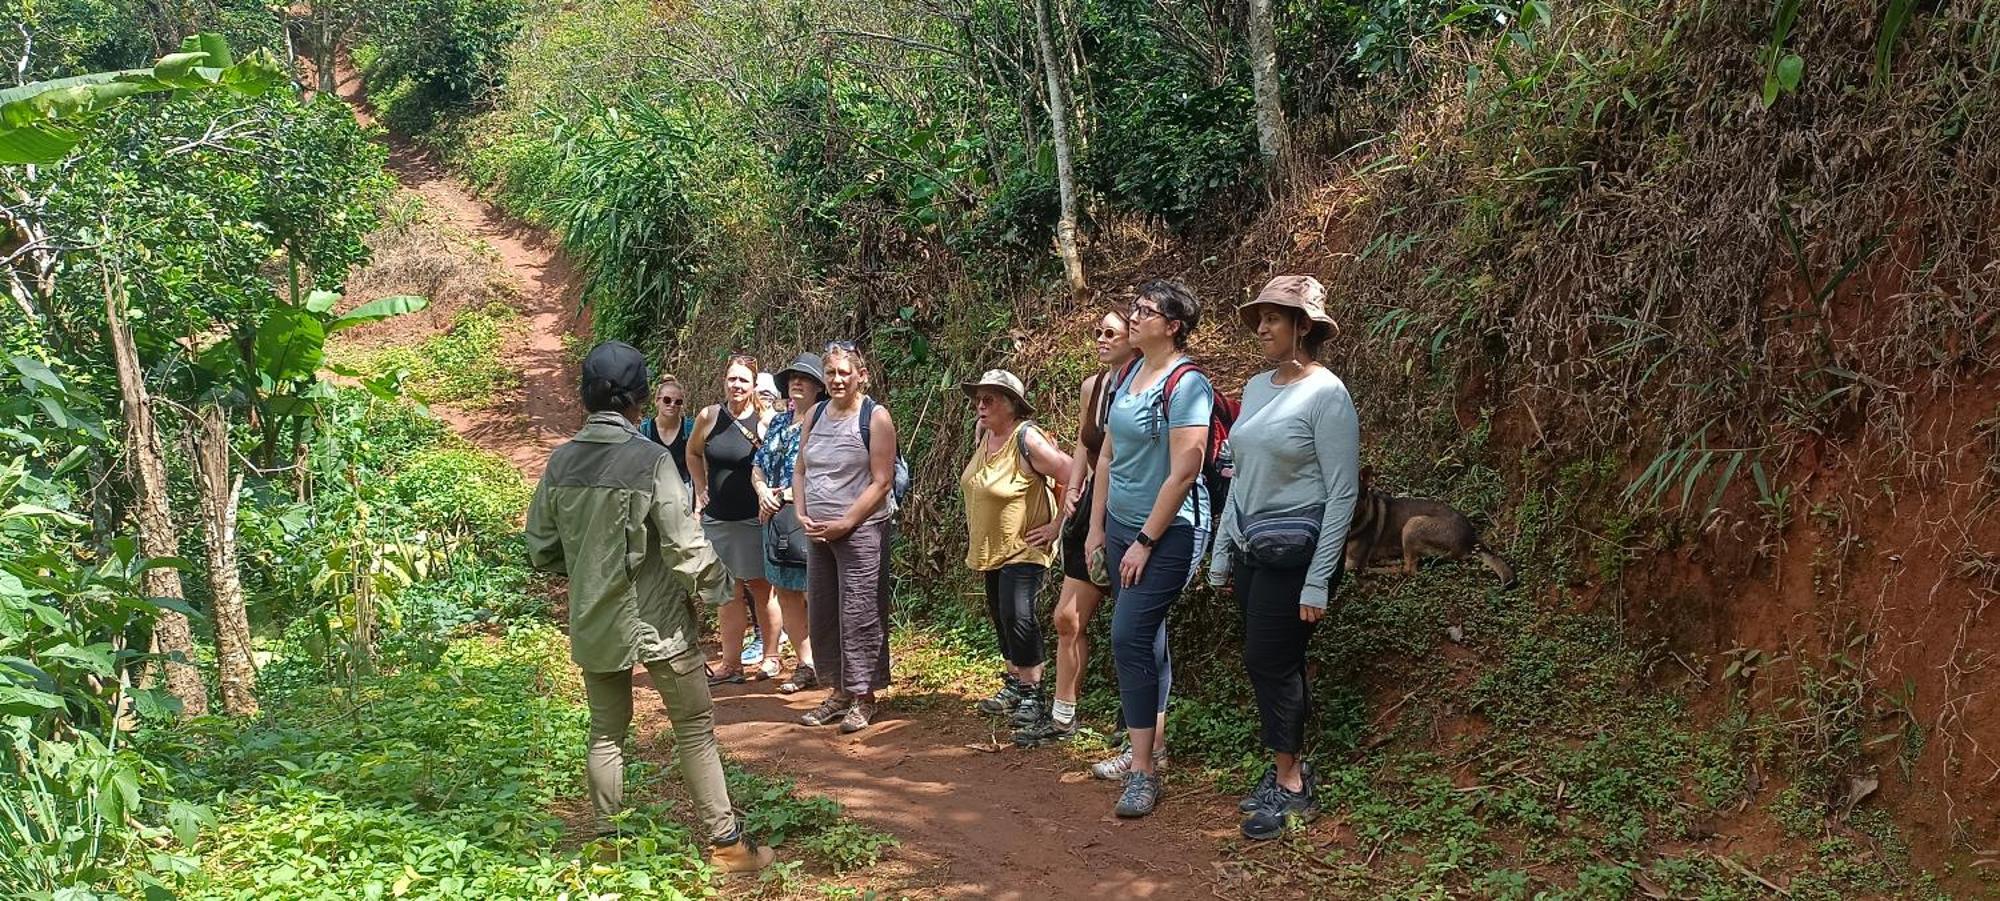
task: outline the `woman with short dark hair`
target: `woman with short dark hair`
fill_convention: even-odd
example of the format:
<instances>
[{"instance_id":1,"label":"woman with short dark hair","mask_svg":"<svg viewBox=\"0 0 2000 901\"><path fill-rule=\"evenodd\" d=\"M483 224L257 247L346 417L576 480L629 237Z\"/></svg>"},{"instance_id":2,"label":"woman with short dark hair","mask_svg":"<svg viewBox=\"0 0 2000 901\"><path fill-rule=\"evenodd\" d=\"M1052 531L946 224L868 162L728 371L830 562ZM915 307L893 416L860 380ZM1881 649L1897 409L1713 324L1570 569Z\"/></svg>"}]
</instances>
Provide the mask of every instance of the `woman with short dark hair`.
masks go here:
<instances>
[{"instance_id":1,"label":"woman with short dark hair","mask_svg":"<svg viewBox=\"0 0 2000 901\"><path fill-rule=\"evenodd\" d=\"M1274 368L1254 376L1245 386L1241 411L1231 435L1236 473L1221 521L1210 573L1211 584L1232 587L1241 607L1244 626L1243 658L1257 701L1264 745L1273 753L1273 764L1239 808L1247 815L1240 831L1253 840L1277 838L1290 819L1311 820L1319 811L1313 771L1301 758L1311 704L1306 668L1308 644L1341 578L1343 545L1359 491L1358 416L1344 383L1314 359L1336 326L1324 308L1324 288L1310 276L1282 276L1270 281L1255 299L1238 308L1241 321L1255 333Z\"/></svg>"},{"instance_id":2,"label":"woman with short dark hair","mask_svg":"<svg viewBox=\"0 0 2000 901\"><path fill-rule=\"evenodd\" d=\"M1114 599L1112 642L1129 748L1125 754L1092 768L1100 778L1124 778L1124 789L1114 811L1120 817L1142 817L1153 811L1162 790L1156 766L1165 751L1165 710L1172 679L1166 627L1169 610L1190 581L1206 527L1208 499L1200 477L1215 401L1214 387L1199 369L1186 370L1176 382L1169 377L1184 364L1190 332L1199 325L1200 308L1191 291L1178 281L1154 280L1141 285L1128 312L1129 342L1142 355L1115 382L1096 479L1088 552L1104 548Z\"/></svg>"}]
</instances>

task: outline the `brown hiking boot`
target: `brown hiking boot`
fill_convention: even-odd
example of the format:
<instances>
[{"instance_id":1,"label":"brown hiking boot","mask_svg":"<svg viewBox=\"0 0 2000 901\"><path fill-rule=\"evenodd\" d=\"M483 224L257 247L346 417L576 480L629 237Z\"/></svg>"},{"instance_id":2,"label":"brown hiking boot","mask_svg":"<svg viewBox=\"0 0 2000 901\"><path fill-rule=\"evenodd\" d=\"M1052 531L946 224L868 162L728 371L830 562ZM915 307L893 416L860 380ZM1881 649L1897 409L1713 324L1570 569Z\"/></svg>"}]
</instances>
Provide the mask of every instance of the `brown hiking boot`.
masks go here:
<instances>
[{"instance_id":1,"label":"brown hiking boot","mask_svg":"<svg viewBox=\"0 0 2000 901\"><path fill-rule=\"evenodd\" d=\"M736 837L727 843L716 842L711 851L710 865L722 875L756 873L771 865L775 859L775 852L767 846L761 845L739 828Z\"/></svg>"}]
</instances>

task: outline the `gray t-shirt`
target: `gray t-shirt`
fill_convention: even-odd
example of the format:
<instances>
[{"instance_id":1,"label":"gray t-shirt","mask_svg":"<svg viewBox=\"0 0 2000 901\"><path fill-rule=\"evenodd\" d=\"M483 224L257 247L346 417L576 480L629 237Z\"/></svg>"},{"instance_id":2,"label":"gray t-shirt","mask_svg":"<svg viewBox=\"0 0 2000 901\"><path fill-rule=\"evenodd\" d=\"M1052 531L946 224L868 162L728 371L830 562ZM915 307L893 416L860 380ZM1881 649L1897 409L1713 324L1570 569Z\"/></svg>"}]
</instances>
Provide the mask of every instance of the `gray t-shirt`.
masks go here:
<instances>
[{"instance_id":1,"label":"gray t-shirt","mask_svg":"<svg viewBox=\"0 0 2000 901\"><path fill-rule=\"evenodd\" d=\"M1229 435L1235 469L1210 568L1211 584L1226 584L1232 563L1231 551L1241 544L1241 523L1323 503L1319 539L1300 600L1301 605L1325 608L1329 586L1339 562L1359 491L1359 419L1348 391L1340 379L1325 369L1317 369L1290 385L1276 385L1273 371L1262 372L1245 384L1240 414Z\"/></svg>"}]
</instances>

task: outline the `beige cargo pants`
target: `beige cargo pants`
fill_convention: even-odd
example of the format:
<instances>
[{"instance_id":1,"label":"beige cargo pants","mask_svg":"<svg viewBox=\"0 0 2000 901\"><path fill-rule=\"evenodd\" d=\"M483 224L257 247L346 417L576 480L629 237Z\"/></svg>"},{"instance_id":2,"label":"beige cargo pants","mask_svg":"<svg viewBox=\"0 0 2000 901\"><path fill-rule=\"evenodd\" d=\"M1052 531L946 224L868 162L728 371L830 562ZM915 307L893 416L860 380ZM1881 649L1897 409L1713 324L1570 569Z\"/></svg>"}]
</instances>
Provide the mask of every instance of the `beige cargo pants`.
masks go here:
<instances>
[{"instance_id":1,"label":"beige cargo pants","mask_svg":"<svg viewBox=\"0 0 2000 901\"><path fill-rule=\"evenodd\" d=\"M711 838L727 838L737 831L720 758L713 720L713 703L698 650L671 660L655 660L645 664L672 723L675 752L682 778L702 822ZM625 744L633 713L632 671L604 673L583 673L589 712L587 768L589 789L600 832L611 830L610 819L623 809Z\"/></svg>"}]
</instances>

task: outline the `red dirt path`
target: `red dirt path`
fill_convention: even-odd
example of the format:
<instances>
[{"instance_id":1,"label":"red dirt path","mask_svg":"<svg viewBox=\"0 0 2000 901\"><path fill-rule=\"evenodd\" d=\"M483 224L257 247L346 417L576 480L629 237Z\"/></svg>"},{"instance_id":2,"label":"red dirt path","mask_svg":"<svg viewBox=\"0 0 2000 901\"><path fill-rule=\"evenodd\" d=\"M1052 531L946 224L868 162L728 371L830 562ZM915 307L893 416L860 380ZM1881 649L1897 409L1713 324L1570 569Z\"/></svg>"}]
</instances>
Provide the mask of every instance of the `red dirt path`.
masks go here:
<instances>
[{"instance_id":1,"label":"red dirt path","mask_svg":"<svg viewBox=\"0 0 2000 901\"><path fill-rule=\"evenodd\" d=\"M977 750L995 738L985 719L971 713L969 699L887 693L884 720L857 736L799 726L795 718L821 700L823 691L783 697L764 682L717 689L719 740L731 758L758 771L795 778L803 791L832 796L852 818L897 837L900 843L874 873L858 874L861 886L895 896L1012 899L1127 897L1155 899L1215 897L1219 842L1236 831L1235 804L1192 779L1169 783L1159 814L1131 823L1111 816L1116 786L1088 779L1062 751ZM489 408L469 411L435 408L460 435L510 460L531 480L539 475L549 450L564 441L579 422L563 339L587 326L576 311L578 277L549 235L505 216L430 159L402 142L391 141L390 171L450 224L491 245L501 264L523 287L513 300L527 324L505 350L521 372L522 389ZM671 755L666 715L658 704L641 704L635 748L662 762ZM346 70L341 80L341 94L368 118L356 75ZM430 315L419 321L441 329L449 318Z\"/></svg>"}]
</instances>

